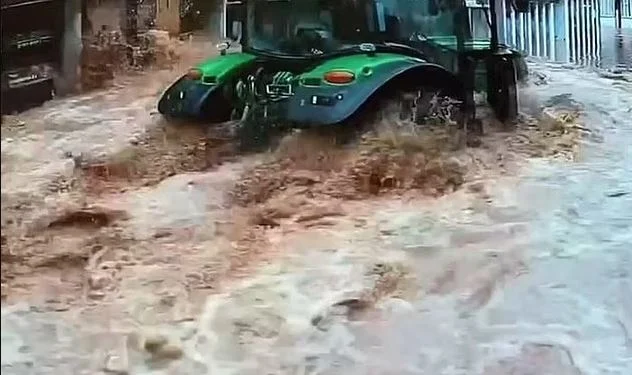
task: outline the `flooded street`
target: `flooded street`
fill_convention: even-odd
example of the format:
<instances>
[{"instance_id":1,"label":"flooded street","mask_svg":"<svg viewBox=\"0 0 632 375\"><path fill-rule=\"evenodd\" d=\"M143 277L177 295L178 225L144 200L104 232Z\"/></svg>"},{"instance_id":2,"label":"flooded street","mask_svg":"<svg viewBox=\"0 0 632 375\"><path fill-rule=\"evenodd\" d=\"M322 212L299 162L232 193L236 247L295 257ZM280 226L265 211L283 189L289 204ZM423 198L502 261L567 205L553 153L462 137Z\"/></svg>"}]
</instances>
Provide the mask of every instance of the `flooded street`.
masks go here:
<instances>
[{"instance_id":1,"label":"flooded street","mask_svg":"<svg viewBox=\"0 0 632 375\"><path fill-rule=\"evenodd\" d=\"M628 299L632 292L632 213L632 166L628 144L632 127L629 116L632 105L631 87L599 79L584 72L558 69L551 66L539 68L550 76L550 85L538 92L543 97L572 93L571 97L584 107L587 124L594 132L586 141L579 162L572 164L534 161L520 179L505 179L486 186L485 201L469 201L456 194L424 206L391 203L388 209L375 208L371 226L345 238L334 239L341 231L314 240L323 249L309 257L301 251L300 260L293 257L288 266L302 270L293 281L279 266L270 268L270 275L212 303L216 324L235 320L234 315L256 300L262 315L283 299L285 307L277 316L284 316L302 334L280 340L258 339L259 344L246 350L235 342L242 355L226 355L228 333L218 338L222 345L215 355L222 371L244 365L243 358L257 358L245 373L254 373L263 365L271 373L318 374L629 374L632 370L632 305ZM337 323L328 322L323 329L312 331L301 316L322 314L322 310L359 286L353 285L364 264L367 268L376 261L381 264L402 263L410 273L400 296L379 302L377 311ZM240 305L239 297L246 293L251 296ZM296 250L308 247L297 244L291 252L297 257Z\"/></svg>"},{"instance_id":2,"label":"flooded street","mask_svg":"<svg viewBox=\"0 0 632 375\"><path fill-rule=\"evenodd\" d=\"M581 110L583 128L587 128L577 159L571 162L550 154L534 154L535 158L513 158L509 144L497 149L482 148L457 157L470 159L480 168L444 179L445 188L421 183L430 194L386 194L353 199L342 198L342 183L334 179L347 169L307 170L307 156L301 169L287 173L288 167L265 169L242 181L252 166L269 156L255 155L202 166L194 146L197 135L188 128L143 139L140 134L159 126L150 116L157 86L135 91L137 103L95 111L93 98L83 113L91 125L59 111L59 125L68 130L3 133L2 150L3 217L18 212L23 223L10 243L42 261L36 264L4 249L3 262L12 256L11 278L2 307L2 374L337 374L628 375L632 373L632 155L632 83L605 79L592 72L536 63L531 67L546 77L547 84L529 88L529 97L547 106L567 106ZM120 153L119 146L133 143L145 148L125 160L134 160L135 170L109 180L92 178L88 187L50 190L51 181L72 181L78 167L64 154L81 155L85 160L104 153ZM60 211L106 216L102 225L63 226ZM226 191L257 202L243 207L226 203ZM55 120L44 107L33 112L45 122ZM81 102L64 101L61 105L80 112ZM515 148L516 137L497 135ZM278 172L284 184L266 180ZM447 176L449 161L437 161ZM163 137L161 154L152 147Z\"/></svg>"}]
</instances>

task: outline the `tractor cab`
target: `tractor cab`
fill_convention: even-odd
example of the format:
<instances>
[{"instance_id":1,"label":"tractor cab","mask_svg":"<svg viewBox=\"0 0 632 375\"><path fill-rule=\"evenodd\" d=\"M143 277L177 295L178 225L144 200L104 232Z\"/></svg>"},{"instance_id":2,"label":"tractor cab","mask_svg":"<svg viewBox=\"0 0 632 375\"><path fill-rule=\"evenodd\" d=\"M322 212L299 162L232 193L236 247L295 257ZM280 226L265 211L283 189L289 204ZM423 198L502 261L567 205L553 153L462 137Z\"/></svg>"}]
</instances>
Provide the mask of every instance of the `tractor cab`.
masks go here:
<instances>
[{"instance_id":1,"label":"tractor cab","mask_svg":"<svg viewBox=\"0 0 632 375\"><path fill-rule=\"evenodd\" d=\"M503 105L498 98L499 91L512 91L503 95L516 96L511 87L526 76L526 66L518 53L498 43L495 12L488 0L246 0L227 2L229 35L232 40L240 43L245 51L261 56L282 59L325 59L329 57L362 53L362 49L375 49L379 51L394 51L398 53L422 58L429 62L439 65L459 78L468 91L487 91L490 102L502 120L510 119L517 114L516 100L507 99ZM469 108L473 110L470 96ZM506 90L500 86L511 86Z\"/></svg>"}]
</instances>

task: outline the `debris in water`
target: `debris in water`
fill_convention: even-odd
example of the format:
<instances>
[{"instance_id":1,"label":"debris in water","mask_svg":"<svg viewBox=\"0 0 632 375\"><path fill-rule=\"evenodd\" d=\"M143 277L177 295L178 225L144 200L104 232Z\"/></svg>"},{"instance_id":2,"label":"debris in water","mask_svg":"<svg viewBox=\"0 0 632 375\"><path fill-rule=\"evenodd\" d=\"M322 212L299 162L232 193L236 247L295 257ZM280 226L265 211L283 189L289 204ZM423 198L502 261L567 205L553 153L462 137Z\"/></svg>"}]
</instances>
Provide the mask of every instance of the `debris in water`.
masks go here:
<instances>
[{"instance_id":1,"label":"debris in water","mask_svg":"<svg viewBox=\"0 0 632 375\"><path fill-rule=\"evenodd\" d=\"M115 221L126 217L125 211L109 210L102 208L94 207L70 212L65 214L51 222L48 226L49 229L72 226L77 227L83 227L98 228L110 225Z\"/></svg>"},{"instance_id":2,"label":"debris in water","mask_svg":"<svg viewBox=\"0 0 632 375\"><path fill-rule=\"evenodd\" d=\"M308 209L306 212L300 214L296 217L295 221L300 223L303 222L312 221L323 218L327 217L338 216L342 216L345 214L339 206L319 206Z\"/></svg>"},{"instance_id":3,"label":"debris in water","mask_svg":"<svg viewBox=\"0 0 632 375\"><path fill-rule=\"evenodd\" d=\"M106 374L119 375L129 375L129 368L128 359L123 356L115 355L107 355L103 369Z\"/></svg>"},{"instance_id":4,"label":"debris in water","mask_svg":"<svg viewBox=\"0 0 632 375\"><path fill-rule=\"evenodd\" d=\"M156 333L145 336L143 346L144 350L151 354L151 359L160 361L163 360L176 360L182 357L184 353L180 344L172 339L170 339L164 335Z\"/></svg>"},{"instance_id":5,"label":"debris in water","mask_svg":"<svg viewBox=\"0 0 632 375\"><path fill-rule=\"evenodd\" d=\"M343 317L350 320L354 320L360 318L362 314L375 307L378 302L397 293L408 273L402 265L389 263L377 263L365 274L372 282L371 286L359 292L352 292L349 296L334 303L324 312L313 317L311 321L312 325L320 330L325 331L331 326L335 317Z\"/></svg>"},{"instance_id":6,"label":"debris in water","mask_svg":"<svg viewBox=\"0 0 632 375\"><path fill-rule=\"evenodd\" d=\"M287 151L290 141L286 141L285 152L278 152L272 160L260 164L245 173L232 190L231 199L233 203L243 206L264 203L276 196L283 195L287 196L288 191L307 196L322 196L350 200L361 199L391 191L416 189L431 195L443 194L455 190L463 184L466 165L448 153L442 154L442 137L433 145L430 136L415 144L411 141L393 141L387 138L373 137L365 137L355 148L346 148L333 144L324 143L324 149L311 154L294 151L302 148L295 144L291 150ZM291 190L292 187L306 187L301 190ZM299 134L294 136L304 139L304 135Z\"/></svg>"},{"instance_id":7,"label":"debris in water","mask_svg":"<svg viewBox=\"0 0 632 375\"><path fill-rule=\"evenodd\" d=\"M629 192L621 191L620 192L616 192L605 194L608 196L606 197L615 198L625 196L629 194Z\"/></svg>"}]
</instances>

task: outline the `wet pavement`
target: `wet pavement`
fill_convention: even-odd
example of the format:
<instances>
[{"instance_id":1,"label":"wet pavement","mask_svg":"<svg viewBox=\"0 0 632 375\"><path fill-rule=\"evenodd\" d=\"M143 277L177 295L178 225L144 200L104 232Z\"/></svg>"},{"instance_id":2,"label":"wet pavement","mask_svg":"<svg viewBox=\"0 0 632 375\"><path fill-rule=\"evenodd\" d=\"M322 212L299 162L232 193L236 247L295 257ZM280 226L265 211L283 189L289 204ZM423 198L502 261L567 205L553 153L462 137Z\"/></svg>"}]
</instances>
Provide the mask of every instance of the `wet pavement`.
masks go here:
<instances>
[{"instance_id":1,"label":"wet pavement","mask_svg":"<svg viewBox=\"0 0 632 375\"><path fill-rule=\"evenodd\" d=\"M279 258L260 266L252 277L207 298L198 319L183 319L180 315L174 324L160 326L182 344L183 358L169 365L148 365L125 338L131 329L155 329L159 324L143 320L142 304L153 295L121 296L138 302L135 321L103 320L110 310L44 313L26 305L2 307L2 374L94 374L97 368L120 374L446 374L628 375L632 373L632 157L632 83L601 78L593 72L550 65L533 66L547 76L548 84L533 88L543 101L552 98L578 103L583 109L585 126L590 129L579 160L572 164L534 159L518 178L507 176L484 182L484 193L475 200L465 190L424 204L387 200L353 208L366 219L361 227L352 222L303 234L277 233L272 237ZM396 295L379 301L375 310L355 314L330 311L332 305L375 283L376 266L381 276L401 266L405 270ZM175 184L182 200L189 194L213 200L220 199L199 189L201 184L212 190L215 172L208 172L193 189L185 177L178 176L161 184L161 190ZM164 203L165 210L177 213L175 220L186 219L181 205ZM158 211L150 211L146 223L164 224Z\"/></svg>"}]
</instances>

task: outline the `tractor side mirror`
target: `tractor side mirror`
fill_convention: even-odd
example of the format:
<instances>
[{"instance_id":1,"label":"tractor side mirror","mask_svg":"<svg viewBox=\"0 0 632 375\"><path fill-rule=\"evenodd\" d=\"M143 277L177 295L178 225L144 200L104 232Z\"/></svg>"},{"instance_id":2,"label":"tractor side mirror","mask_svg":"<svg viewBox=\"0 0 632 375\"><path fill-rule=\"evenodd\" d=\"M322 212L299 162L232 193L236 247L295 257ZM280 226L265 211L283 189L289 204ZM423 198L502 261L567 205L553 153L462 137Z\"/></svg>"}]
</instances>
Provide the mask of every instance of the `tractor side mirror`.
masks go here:
<instances>
[{"instance_id":1,"label":"tractor side mirror","mask_svg":"<svg viewBox=\"0 0 632 375\"><path fill-rule=\"evenodd\" d=\"M530 9L530 0L513 0L513 5L516 12L521 13L525 13L529 11Z\"/></svg>"}]
</instances>

